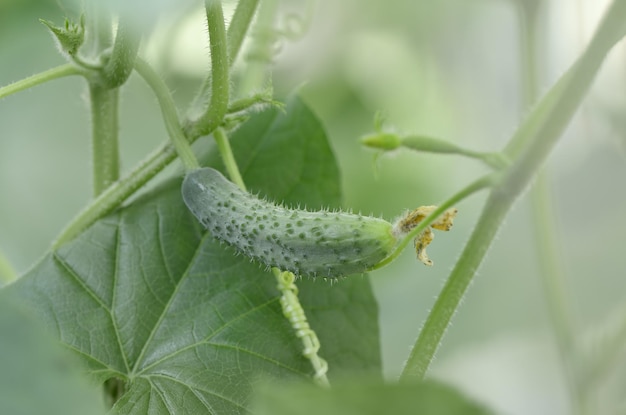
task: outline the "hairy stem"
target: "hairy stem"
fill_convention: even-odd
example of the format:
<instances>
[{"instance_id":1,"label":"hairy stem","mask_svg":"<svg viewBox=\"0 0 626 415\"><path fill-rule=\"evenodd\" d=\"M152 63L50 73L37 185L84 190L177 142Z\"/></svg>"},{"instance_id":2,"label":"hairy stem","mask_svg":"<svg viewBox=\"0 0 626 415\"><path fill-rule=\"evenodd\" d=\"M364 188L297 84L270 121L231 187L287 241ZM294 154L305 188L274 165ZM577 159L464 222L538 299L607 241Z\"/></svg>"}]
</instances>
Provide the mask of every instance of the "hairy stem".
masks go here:
<instances>
[{"instance_id":1,"label":"hairy stem","mask_svg":"<svg viewBox=\"0 0 626 415\"><path fill-rule=\"evenodd\" d=\"M73 64L68 63L48 70L31 76L27 78L20 80L0 88L0 99L15 93L31 88L49 81L64 77L76 75L85 75L85 71Z\"/></svg>"},{"instance_id":2,"label":"hairy stem","mask_svg":"<svg viewBox=\"0 0 626 415\"><path fill-rule=\"evenodd\" d=\"M259 0L240 0L237 5L226 34L227 42L227 49L229 65L229 71L238 56L244 39L248 31L258 5ZM207 104L205 102L208 98L212 82L212 74L210 73L203 82L198 92L190 105L188 112L189 123L193 123L193 114Z\"/></svg>"},{"instance_id":3,"label":"hairy stem","mask_svg":"<svg viewBox=\"0 0 626 415\"><path fill-rule=\"evenodd\" d=\"M565 274L556 241L555 220L554 210L549 189L548 178L545 171L541 171L530 192L535 236L534 240L537 250L537 257L542 281L549 312L556 335L561 354L566 361L571 358L574 346L574 335L569 315L569 307L565 292ZM572 393L579 394L573 389Z\"/></svg>"},{"instance_id":4,"label":"hairy stem","mask_svg":"<svg viewBox=\"0 0 626 415\"><path fill-rule=\"evenodd\" d=\"M227 136L225 132L222 128L219 128L214 131L213 135L218 147L218 149L221 155L227 171L231 180L240 188L245 191L246 187L238 168Z\"/></svg>"},{"instance_id":5,"label":"hairy stem","mask_svg":"<svg viewBox=\"0 0 626 415\"><path fill-rule=\"evenodd\" d=\"M144 60L137 58L135 65L136 70L139 74L155 93L160 106L166 129L180 159L187 170L191 170L199 168L199 164L188 141L183 132L175 105L170 93L167 87L163 81Z\"/></svg>"},{"instance_id":6,"label":"hairy stem","mask_svg":"<svg viewBox=\"0 0 626 415\"><path fill-rule=\"evenodd\" d=\"M124 84L132 72L140 43L141 37L136 30L137 22L133 19L127 16L122 16L119 23L112 52L106 65L103 69L102 77L109 88L116 88Z\"/></svg>"},{"instance_id":7,"label":"hairy stem","mask_svg":"<svg viewBox=\"0 0 626 415\"><path fill-rule=\"evenodd\" d=\"M250 96L232 101L229 105L227 112L229 114L231 114L247 110L251 107L255 105L273 105L282 109L282 103L273 99L272 90L267 90L262 92L256 93Z\"/></svg>"},{"instance_id":8,"label":"hairy stem","mask_svg":"<svg viewBox=\"0 0 626 415\"><path fill-rule=\"evenodd\" d=\"M250 26L250 24L258 6L259 0L240 0L234 13L227 31L228 56L230 65L232 65L239 53L241 46Z\"/></svg>"},{"instance_id":9,"label":"hairy stem","mask_svg":"<svg viewBox=\"0 0 626 415\"><path fill-rule=\"evenodd\" d=\"M278 8L278 0L264 0L259 9L259 14L253 30L253 36L251 45L248 56L248 63L245 75L241 81L239 91L240 95L247 95L258 88L262 87L267 76L267 69L272 60L275 37L274 21Z\"/></svg>"},{"instance_id":10,"label":"hairy stem","mask_svg":"<svg viewBox=\"0 0 626 415\"><path fill-rule=\"evenodd\" d=\"M118 89L110 89L98 83L90 83L89 88L92 123L92 152L93 174L93 192L96 197L119 178L118 119L118 108L119 94Z\"/></svg>"},{"instance_id":11,"label":"hairy stem","mask_svg":"<svg viewBox=\"0 0 626 415\"><path fill-rule=\"evenodd\" d=\"M208 135L220 125L227 111L230 97L228 45L227 43L223 13L220 0L205 0L206 11L210 41L211 65L211 95L208 108L198 119L192 121L186 126L185 130L187 137L193 137L203 135Z\"/></svg>"}]
</instances>

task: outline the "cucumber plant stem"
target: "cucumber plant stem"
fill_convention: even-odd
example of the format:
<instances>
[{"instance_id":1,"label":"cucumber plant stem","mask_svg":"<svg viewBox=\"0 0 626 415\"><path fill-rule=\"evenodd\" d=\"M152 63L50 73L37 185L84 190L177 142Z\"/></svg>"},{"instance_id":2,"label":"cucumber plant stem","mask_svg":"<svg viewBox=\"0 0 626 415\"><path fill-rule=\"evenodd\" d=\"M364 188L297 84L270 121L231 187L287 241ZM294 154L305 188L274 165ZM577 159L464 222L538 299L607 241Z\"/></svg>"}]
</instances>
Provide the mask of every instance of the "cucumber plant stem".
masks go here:
<instances>
[{"instance_id":1,"label":"cucumber plant stem","mask_svg":"<svg viewBox=\"0 0 626 415\"><path fill-rule=\"evenodd\" d=\"M139 47L141 36L136 31L137 22L133 19L127 16L122 16L119 23L111 55L106 65L103 69L101 76L109 88L116 88L124 84L132 72Z\"/></svg>"},{"instance_id":2,"label":"cucumber plant stem","mask_svg":"<svg viewBox=\"0 0 626 415\"><path fill-rule=\"evenodd\" d=\"M135 68L139 74L155 93L160 106L166 129L171 140L181 161L187 170L191 170L199 168L199 164L192 150L189 142L185 136L182 129L174 102L168 89L164 82L159 76L144 60L137 58L135 64Z\"/></svg>"},{"instance_id":3,"label":"cucumber plant stem","mask_svg":"<svg viewBox=\"0 0 626 415\"><path fill-rule=\"evenodd\" d=\"M229 176L234 183L243 190L246 191L246 187L238 168L226 134L222 128L217 128L213 134L215 140Z\"/></svg>"},{"instance_id":4,"label":"cucumber plant stem","mask_svg":"<svg viewBox=\"0 0 626 415\"><path fill-rule=\"evenodd\" d=\"M253 36L249 53L252 55L248 61L247 69L240 83L239 90L240 95L247 95L258 88L262 87L267 75L267 67L272 58L273 53L275 28L274 23L278 8L278 0L264 0L260 6L257 20L253 29Z\"/></svg>"},{"instance_id":5,"label":"cucumber plant stem","mask_svg":"<svg viewBox=\"0 0 626 415\"><path fill-rule=\"evenodd\" d=\"M471 236L428 317L404 367L400 380L423 379L452 317L459 305L465 293L505 216L516 199L525 189L545 160L584 97L609 50L626 34L626 1L614 0L609 7L590 44L581 56L539 103L520 127L507 146L507 153L514 161L505 171L502 179L493 187L477 224Z\"/></svg>"},{"instance_id":6,"label":"cucumber plant stem","mask_svg":"<svg viewBox=\"0 0 626 415\"><path fill-rule=\"evenodd\" d=\"M36 86L52 80L64 77L76 75L84 75L85 71L73 64L67 63L20 80L0 88L0 99L10 95Z\"/></svg>"},{"instance_id":7,"label":"cucumber plant stem","mask_svg":"<svg viewBox=\"0 0 626 415\"><path fill-rule=\"evenodd\" d=\"M227 31L228 57L231 66L239 53L241 46L250 26L250 24L258 6L259 0L240 0L238 3Z\"/></svg>"},{"instance_id":8,"label":"cucumber plant stem","mask_svg":"<svg viewBox=\"0 0 626 415\"><path fill-rule=\"evenodd\" d=\"M168 140L137 165L131 173L114 183L98 196L69 223L61 232L52 244L51 250L55 250L65 243L70 241L99 219L113 211L116 208L125 200L133 194L176 158L176 152L171 142Z\"/></svg>"},{"instance_id":9,"label":"cucumber plant stem","mask_svg":"<svg viewBox=\"0 0 626 415\"><path fill-rule=\"evenodd\" d=\"M230 97L230 87L229 72L230 64L228 56L228 47L225 29L224 17L220 0L205 0L205 4L210 42L211 70L211 94L209 104L207 110L197 119L190 122L185 128L185 132L188 137L193 136L207 135L214 131L222 122L227 111Z\"/></svg>"},{"instance_id":10,"label":"cucumber plant stem","mask_svg":"<svg viewBox=\"0 0 626 415\"><path fill-rule=\"evenodd\" d=\"M96 197L119 178L118 121L118 110L119 92L118 88L110 89L99 83L89 82L89 92L91 112L92 136L93 192Z\"/></svg>"},{"instance_id":11,"label":"cucumber plant stem","mask_svg":"<svg viewBox=\"0 0 626 415\"><path fill-rule=\"evenodd\" d=\"M253 18L256 12L259 0L240 0L238 3L226 33L227 45L227 50L229 65L229 70L231 70L234 62L239 55L243 41L248 31ZM212 83L212 74L210 73L204 80L198 92L191 103L187 113L192 114L204 105L206 105L204 101L208 99L209 93ZM193 121L189 115L186 124L191 124Z\"/></svg>"}]
</instances>

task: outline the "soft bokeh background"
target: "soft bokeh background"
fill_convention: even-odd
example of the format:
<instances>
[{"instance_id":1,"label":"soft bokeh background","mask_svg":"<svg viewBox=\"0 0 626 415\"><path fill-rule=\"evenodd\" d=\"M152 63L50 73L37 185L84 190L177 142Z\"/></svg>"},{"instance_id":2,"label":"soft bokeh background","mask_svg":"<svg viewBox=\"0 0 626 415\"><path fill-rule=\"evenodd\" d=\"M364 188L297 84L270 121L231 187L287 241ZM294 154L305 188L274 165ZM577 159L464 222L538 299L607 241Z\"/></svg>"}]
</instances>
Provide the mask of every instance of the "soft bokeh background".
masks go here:
<instances>
[{"instance_id":1,"label":"soft bokeh background","mask_svg":"<svg viewBox=\"0 0 626 415\"><path fill-rule=\"evenodd\" d=\"M398 131L439 136L474 149L497 150L505 144L528 109L522 104L518 10L516 0L371 1L345 0L338 2L322 0L315 3L310 25L301 39L284 42L276 59L274 87L279 96L300 85L306 99L326 125L342 171L346 207L392 219L406 209L441 201L486 171L479 163L454 156L426 156L402 152L373 161L373 153L360 148L357 137L372 130L373 113L382 109ZM446 335L431 374L454 384L503 414L569 414L566 383L550 325L538 268L527 197L516 204ZM553 191L559 247L567 274L566 294L581 338L590 330L623 323L626 294L626 116L626 58L621 44L610 56L586 100L547 165ZM90 136L85 84L79 78L66 78L0 100L0 250L22 274L45 252L52 239L90 199ZM462 203L453 233L438 233L429 253L436 266L425 269L408 250L393 264L371 275L380 304L384 371L390 380L398 375L423 322L476 221L485 195L477 195ZM46 28L37 22L39 17L61 23L65 12L76 15L72 4L29 0L0 0L0 86L63 63ZM201 9L193 1L166 4L168 10L141 51L166 77L183 109L193 88L207 70L208 50ZM604 0L547 0L540 3L538 57L541 92L547 90L584 47L608 2ZM127 170L166 138L156 101L140 80L133 76L121 95L121 148L123 165ZM623 364L613 377L596 385L598 401L607 413L626 408ZM307 1L288 1L285 9L306 15Z\"/></svg>"}]
</instances>

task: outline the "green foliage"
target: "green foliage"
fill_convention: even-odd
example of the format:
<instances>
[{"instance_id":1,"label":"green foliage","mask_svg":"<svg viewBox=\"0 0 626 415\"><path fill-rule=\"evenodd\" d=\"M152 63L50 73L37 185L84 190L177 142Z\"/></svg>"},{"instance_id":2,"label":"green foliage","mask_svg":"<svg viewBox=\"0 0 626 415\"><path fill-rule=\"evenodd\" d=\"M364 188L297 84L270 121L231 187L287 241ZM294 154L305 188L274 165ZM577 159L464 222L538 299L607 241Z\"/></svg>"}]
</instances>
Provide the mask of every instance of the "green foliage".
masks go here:
<instances>
[{"instance_id":1,"label":"green foliage","mask_svg":"<svg viewBox=\"0 0 626 415\"><path fill-rule=\"evenodd\" d=\"M330 389L301 384L281 385L266 385L259 396L255 409L259 415L370 415L390 414L399 415L430 414L463 415L489 415L490 411L470 401L451 388L432 381L413 383L387 384L360 379L336 384Z\"/></svg>"},{"instance_id":2,"label":"green foliage","mask_svg":"<svg viewBox=\"0 0 626 415\"><path fill-rule=\"evenodd\" d=\"M413 225L398 244L388 239L390 246L356 245L347 231L315 263L299 264L330 239L312 227L298 240L277 237L272 247L286 248L265 264L282 267L270 270L250 260L261 258L260 249L244 249L255 242L244 230L255 216L221 212L225 201L279 216L273 223L287 234L300 223L287 216L301 213L256 200L251 194L291 207L318 210L340 207L339 171L322 124L302 100L294 94L283 107L275 102L266 74L279 40L301 35L310 22L311 1L304 19L287 12L285 29L277 29L278 1L265 1L257 14L257 0L240 0L227 30L221 0L205 1L211 68L182 120L169 87L149 63L137 56L145 28L128 15L92 5L86 28L85 19L59 27L43 19L70 63L0 88L0 98L64 75L82 75L89 85L92 120L92 158L95 197L30 271L0 291L0 364L0 413L100 413L100 400L74 370L65 370L66 360L23 312L22 307L44 323L92 379L100 384L113 414L234 414L254 411L263 414L488 413L444 385L420 381L425 375L444 334L504 218L541 167L587 93L608 52L626 33L626 3L614 0L586 50L532 110L502 152L479 152L427 135L401 135L384 131L381 117L375 121L376 133L363 138L361 143L378 151L406 150L459 155L480 160L493 170L439 204L411 212L398 222ZM474 231L434 305L406 362L400 384L382 384L377 305L367 276L328 282L296 279L288 270L310 276L354 260L369 246L381 257L338 274L382 267L393 261L414 237L418 255L432 239L430 231L443 216L456 214L455 204L485 188L490 192ZM622 353L626 330L621 317L597 337L596 347L605 358L583 354L566 320L567 310L559 301L562 289L557 283L558 265L553 251L553 264L542 271L551 295L553 317L572 386L573 409L584 413L591 384L603 378ZM121 179L118 146L119 91L135 70L157 97L169 140ZM204 199L185 205L181 196L181 175L191 176L206 164L227 173ZM143 186L177 157L185 167L146 192ZM191 144L200 137L212 134L216 144L199 161ZM246 37L251 45L236 83L231 77L235 60ZM218 233L222 226L238 225L240 232L236 243ZM9 282L14 278L12 269L0 255L0 279ZM536 2L519 9L530 23L536 19ZM254 407L252 397L259 385L279 381L280 385L265 388ZM536 228L550 241L548 214ZM88 35L89 61L77 55ZM532 67L532 42L527 39L527 67ZM390 223L373 219L388 238ZM525 82L529 90L537 83L530 69ZM327 366L331 389L312 387L311 377L328 387ZM308 213L313 220L327 220L325 212ZM211 231L207 232L186 207L191 209ZM256 12L254 37L247 33ZM360 215L350 215L352 225L363 220ZM111 38L113 21L118 22L115 37ZM238 253L220 240L239 246ZM139 189L145 192L129 201Z\"/></svg>"},{"instance_id":3,"label":"green foliage","mask_svg":"<svg viewBox=\"0 0 626 415\"><path fill-rule=\"evenodd\" d=\"M30 304L67 347L81 357L90 374L101 381L116 377L126 383L127 391L115 408L121 413L244 413L248 407L249 393L258 378L303 379L313 373L288 323L282 316L274 280L268 272L214 240L185 208L180 195L180 178L175 178L126 207L99 221L73 241L48 255L5 293ZM233 139L245 178L259 191L278 200L290 200L294 195L309 206L338 205L337 170L324 133L318 121L299 99L295 98L288 105L286 115L274 110L253 117ZM334 284L305 282L301 287L305 309L324 346L321 353L332 367L330 375L358 371L377 373L380 365L378 348L377 309L367 278L358 278ZM276 152L258 152L257 148L270 148L279 146L294 156L287 161ZM276 180L260 182L253 180L268 173L275 174ZM314 158L308 158L310 148L316 149Z\"/></svg>"}]
</instances>

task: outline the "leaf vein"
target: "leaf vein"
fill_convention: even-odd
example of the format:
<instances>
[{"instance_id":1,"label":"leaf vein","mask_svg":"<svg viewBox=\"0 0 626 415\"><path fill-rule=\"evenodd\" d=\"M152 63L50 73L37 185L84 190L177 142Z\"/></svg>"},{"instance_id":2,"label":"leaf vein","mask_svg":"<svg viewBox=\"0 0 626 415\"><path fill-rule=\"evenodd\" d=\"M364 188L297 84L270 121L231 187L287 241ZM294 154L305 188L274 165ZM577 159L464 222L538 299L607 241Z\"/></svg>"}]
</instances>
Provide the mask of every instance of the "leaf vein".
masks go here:
<instances>
[{"instance_id":1,"label":"leaf vein","mask_svg":"<svg viewBox=\"0 0 626 415\"><path fill-rule=\"evenodd\" d=\"M133 372L135 372L139 366L140 362L142 361L150 343L164 319L167 313L166 313L176 296L185 279L189 275L189 271L201 251L204 242L207 237L211 237L206 232L200 240L190 261L188 266L183 273L183 274L178 282L175 286L173 291L163 309L159 317L146 340L136 361L133 368Z\"/></svg>"},{"instance_id":2,"label":"leaf vein","mask_svg":"<svg viewBox=\"0 0 626 415\"><path fill-rule=\"evenodd\" d=\"M247 408L241 404L235 401L231 398L227 397L209 389L203 388L197 385L193 385L187 384L175 378L162 374L151 374L150 377L155 378L159 378L180 384L186 388L192 390L194 389L211 395L230 403L239 408L247 412L251 413L251 411ZM150 383L153 384L153 382Z\"/></svg>"},{"instance_id":3,"label":"leaf vein","mask_svg":"<svg viewBox=\"0 0 626 415\"><path fill-rule=\"evenodd\" d=\"M252 308L245 312L226 322L221 326L214 330L206 337L196 342L184 347L180 348L173 352L165 355L149 365L142 369L141 373L145 373L149 369L154 367L167 360L174 357L183 352L204 344L211 344L209 341L218 334L236 322L259 310L272 304L278 301L278 298L273 298L264 303Z\"/></svg>"},{"instance_id":4,"label":"leaf vein","mask_svg":"<svg viewBox=\"0 0 626 415\"><path fill-rule=\"evenodd\" d=\"M284 364L284 363L248 349L243 348L239 346L227 344L217 343L212 343L208 342L206 343L217 348L224 348L231 349L248 354L252 356L260 359L274 364L282 368L303 376L310 376L310 374L306 373L294 368Z\"/></svg>"},{"instance_id":5,"label":"leaf vein","mask_svg":"<svg viewBox=\"0 0 626 415\"><path fill-rule=\"evenodd\" d=\"M121 238L121 232L120 228L121 222L121 217L118 216L118 221L116 229L115 247L114 268L112 286L111 309L110 314L113 327L120 352L122 358L127 372L128 373L130 369L127 356L125 351L121 337L121 333L118 327L115 312L114 313L116 303L118 283L118 274L120 262Z\"/></svg>"}]
</instances>

